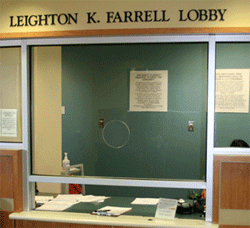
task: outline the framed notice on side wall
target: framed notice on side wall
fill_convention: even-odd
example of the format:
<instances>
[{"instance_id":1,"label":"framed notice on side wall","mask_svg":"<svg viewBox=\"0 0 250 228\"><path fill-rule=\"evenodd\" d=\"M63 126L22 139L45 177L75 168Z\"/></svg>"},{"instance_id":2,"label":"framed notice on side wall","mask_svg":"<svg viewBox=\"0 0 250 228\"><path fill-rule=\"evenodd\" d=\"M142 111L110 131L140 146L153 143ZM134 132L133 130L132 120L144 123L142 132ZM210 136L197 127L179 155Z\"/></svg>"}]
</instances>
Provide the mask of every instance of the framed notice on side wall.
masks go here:
<instances>
[{"instance_id":1,"label":"framed notice on side wall","mask_svg":"<svg viewBox=\"0 0 250 228\"><path fill-rule=\"evenodd\" d=\"M166 112L168 105L168 71L167 70L163 71L130 71L130 94L129 111L142 112Z\"/></svg>"},{"instance_id":2,"label":"framed notice on side wall","mask_svg":"<svg viewBox=\"0 0 250 228\"><path fill-rule=\"evenodd\" d=\"M17 110L15 109L0 109L0 136L5 137L17 137Z\"/></svg>"},{"instance_id":3,"label":"framed notice on side wall","mask_svg":"<svg viewBox=\"0 0 250 228\"><path fill-rule=\"evenodd\" d=\"M249 113L249 83L250 69L217 69L216 72L216 112L237 113Z\"/></svg>"}]
</instances>

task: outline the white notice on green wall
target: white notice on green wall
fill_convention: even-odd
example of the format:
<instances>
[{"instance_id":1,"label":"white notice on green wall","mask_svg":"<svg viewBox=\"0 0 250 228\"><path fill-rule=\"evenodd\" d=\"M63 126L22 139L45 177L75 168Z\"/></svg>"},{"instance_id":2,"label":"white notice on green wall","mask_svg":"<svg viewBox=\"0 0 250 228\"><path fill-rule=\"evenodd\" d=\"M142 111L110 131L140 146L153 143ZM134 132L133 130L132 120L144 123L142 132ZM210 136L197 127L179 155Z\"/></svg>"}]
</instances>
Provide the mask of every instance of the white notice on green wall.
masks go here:
<instances>
[{"instance_id":1,"label":"white notice on green wall","mask_svg":"<svg viewBox=\"0 0 250 228\"><path fill-rule=\"evenodd\" d=\"M249 83L250 69L217 69L216 72L216 112L239 113L249 113Z\"/></svg>"},{"instance_id":2,"label":"white notice on green wall","mask_svg":"<svg viewBox=\"0 0 250 228\"><path fill-rule=\"evenodd\" d=\"M129 111L135 111L144 112L142 111L151 112L166 112L168 105L168 71L130 71L130 100Z\"/></svg>"},{"instance_id":3,"label":"white notice on green wall","mask_svg":"<svg viewBox=\"0 0 250 228\"><path fill-rule=\"evenodd\" d=\"M0 112L0 136L5 137L17 137L17 110L15 109L1 109Z\"/></svg>"}]
</instances>

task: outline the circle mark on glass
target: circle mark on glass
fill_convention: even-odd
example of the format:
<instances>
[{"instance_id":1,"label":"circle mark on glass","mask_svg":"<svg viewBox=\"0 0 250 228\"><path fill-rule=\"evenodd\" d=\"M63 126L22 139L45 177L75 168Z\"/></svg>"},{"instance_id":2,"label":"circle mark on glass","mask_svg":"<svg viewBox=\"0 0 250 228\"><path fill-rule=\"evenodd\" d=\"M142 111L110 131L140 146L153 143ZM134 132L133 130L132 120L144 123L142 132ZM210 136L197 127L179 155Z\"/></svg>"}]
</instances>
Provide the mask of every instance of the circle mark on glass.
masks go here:
<instances>
[{"instance_id":1,"label":"circle mark on glass","mask_svg":"<svg viewBox=\"0 0 250 228\"><path fill-rule=\"evenodd\" d=\"M129 139L130 135L130 130L126 123L120 120L113 120L105 124L105 125L102 132L102 137L105 143L109 146L113 148L120 148L124 147L127 143Z\"/></svg>"}]
</instances>

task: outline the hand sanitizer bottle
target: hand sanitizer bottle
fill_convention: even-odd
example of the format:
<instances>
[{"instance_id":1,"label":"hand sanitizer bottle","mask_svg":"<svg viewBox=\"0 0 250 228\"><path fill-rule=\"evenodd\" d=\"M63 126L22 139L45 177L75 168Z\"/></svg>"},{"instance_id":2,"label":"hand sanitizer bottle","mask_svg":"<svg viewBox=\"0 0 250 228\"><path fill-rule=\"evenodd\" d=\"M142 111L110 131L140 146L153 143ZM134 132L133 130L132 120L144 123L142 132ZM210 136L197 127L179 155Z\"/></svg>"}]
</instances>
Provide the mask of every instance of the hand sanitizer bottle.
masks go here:
<instances>
[{"instance_id":1,"label":"hand sanitizer bottle","mask_svg":"<svg viewBox=\"0 0 250 228\"><path fill-rule=\"evenodd\" d=\"M70 166L70 162L67 156L67 153L64 153L64 158L62 164L62 169L65 170L67 166Z\"/></svg>"}]
</instances>

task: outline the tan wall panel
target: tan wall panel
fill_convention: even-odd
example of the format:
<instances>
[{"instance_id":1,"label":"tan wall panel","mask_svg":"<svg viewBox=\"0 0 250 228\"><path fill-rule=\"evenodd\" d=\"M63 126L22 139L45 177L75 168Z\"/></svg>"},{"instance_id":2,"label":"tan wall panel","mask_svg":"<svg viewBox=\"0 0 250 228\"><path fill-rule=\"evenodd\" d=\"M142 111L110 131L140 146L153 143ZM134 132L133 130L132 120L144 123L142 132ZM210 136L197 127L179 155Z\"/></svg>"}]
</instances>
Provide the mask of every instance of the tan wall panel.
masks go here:
<instances>
[{"instance_id":1,"label":"tan wall panel","mask_svg":"<svg viewBox=\"0 0 250 228\"><path fill-rule=\"evenodd\" d=\"M60 175L61 170L62 152L62 148L61 105L61 47L34 47L33 66L33 70L32 75L34 91L34 133L33 137L34 141L33 158L34 156L34 173L44 175ZM60 193L60 184L54 184L38 183L38 190L41 192L51 192Z\"/></svg>"},{"instance_id":2,"label":"tan wall panel","mask_svg":"<svg viewBox=\"0 0 250 228\"><path fill-rule=\"evenodd\" d=\"M249 225L250 227L250 210L229 209L228 209L220 209L219 215L220 219L219 222L220 224L229 225L240 225L244 226L245 225Z\"/></svg>"},{"instance_id":3,"label":"tan wall panel","mask_svg":"<svg viewBox=\"0 0 250 228\"><path fill-rule=\"evenodd\" d=\"M60 5L60 0L47 1L27 1L21 0L3 1L0 8L1 15L0 20L1 25L0 29L0 33L6 34L14 33L37 32L71 31L112 29L116 29L161 28L206 28L249 27L249 0L238 0L236 5L234 0L208 0L204 1L198 0L168 0L125 0L96 0L77 1L69 0ZM51 18L47 20L47 26L34 25L34 19L28 17L32 15L59 14L63 13L78 14L78 20L75 24L71 19L71 23L66 23L62 26L59 22L56 16L53 25ZM210 12L205 12L208 14L206 20L200 20L194 16L192 20L185 20L188 12L193 9L217 9L226 10L224 17L217 17L218 20L209 20ZM158 11L157 18L153 15L146 21L137 20L135 12L139 10L143 12L147 10ZM87 13L96 12L95 18L96 22L88 21ZM131 20L125 20L124 11L130 11L132 14ZM27 15L27 18L21 17L23 25L19 26L17 22L17 16ZM183 18L185 21L181 20L180 11L178 10L183 10ZM107 12L115 12L111 18L108 16ZM13 19L13 23L9 23L11 15ZM162 10L165 10L165 16L162 15ZM161 22L156 20L162 19ZM32 21L31 25L28 20ZM219 16L219 12L215 13ZM118 11L118 16L115 15ZM145 18L145 13L142 18Z\"/></svg>"},{"instance_id":4,"label":"tan wall panel","mask_svg":"<svg viewBox=\"0 0 250 228\"><path fill-rule=\"evenodd\" d=\"M0 210L11 212L15 211L14 210L14 199L12 198L0 198Z\"/></svg>"},{"instance_id":5,"label":"tan wall panel","mask_svg":"<svg viewBox=\"0 0 250 228\"><path fill-rule=\"evenodd\" d=\"M0 87L0 109L17 109L17 137L6 137L0 136L0 141L7 142L22 142L22 113L21 90L21 48L0 48L0 82L1 80Z\"/></svg>"}]
</instances>

